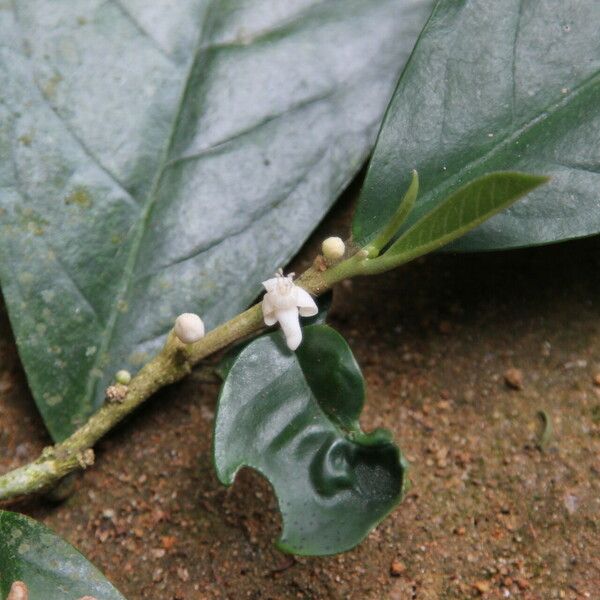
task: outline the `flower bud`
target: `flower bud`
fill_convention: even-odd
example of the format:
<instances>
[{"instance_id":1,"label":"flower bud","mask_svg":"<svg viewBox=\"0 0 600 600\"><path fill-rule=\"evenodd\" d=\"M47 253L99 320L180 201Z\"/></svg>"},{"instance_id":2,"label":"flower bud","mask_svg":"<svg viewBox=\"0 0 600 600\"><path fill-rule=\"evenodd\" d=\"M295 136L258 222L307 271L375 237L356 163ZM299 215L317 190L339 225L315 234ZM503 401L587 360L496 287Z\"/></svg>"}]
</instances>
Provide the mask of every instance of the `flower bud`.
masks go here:
<instances>
[{"instance_id":1,"label":"flower bud","mask_svg":"<svg viewBox=\"0 0 600 600\"><path fill-rule=\"evenodd\" d=\"M183 343L188 344L196 342L204 337L205 331L203 320L198 315L191 313L183 313L177 317L174 327L174 333Z\"/></svg>"},{"instance_id":2,"label":"flower bud","mask_svg":"<svg viewBox=\"0 0 600 600\"><path fill-rule=\"evenodd\" d=\"M322 253L326 260L331 262L340 260L344 256L345 252L345 243L341 238L337 237L329 237L323 241L322 246Z\"/></svg>"},{"instance_id":3,"label":"flower bud","mask_svg":"<svg viewBox=\"0 0 600 600\"><path fill-rule=\"evenodd\" d=\"M116 373L115 378L116 382L123 385L127 385L131 382L132 377L129 371L123 369L121 370L120 370Z\"/></svg>"}]
</instances>

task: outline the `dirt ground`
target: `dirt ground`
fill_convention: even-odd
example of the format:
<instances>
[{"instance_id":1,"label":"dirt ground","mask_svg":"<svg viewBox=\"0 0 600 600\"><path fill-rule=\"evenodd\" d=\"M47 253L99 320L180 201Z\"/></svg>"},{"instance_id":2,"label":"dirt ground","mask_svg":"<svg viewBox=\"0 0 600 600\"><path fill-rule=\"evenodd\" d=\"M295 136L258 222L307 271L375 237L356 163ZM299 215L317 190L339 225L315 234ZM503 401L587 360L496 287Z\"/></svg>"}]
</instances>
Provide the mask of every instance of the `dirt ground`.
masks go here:
<instances>
[{"instance_id":1,"label":"dirt ground","mask_svg":"<svg viewBox=\"0 0 600 600\"><path fill-rule=\"evenodd\" d=\"M13 507L43 521L86 554L114 582L128 599L311 599L422 600L471 597L536 599L600 597L600 237L553 247L477 255L436 255L380 277L347 282L336 290L330 323L347 338L363 369L369 387L363 428L386 427L392 430L411 463L412 488L404 502L357 549L336 557L295 559L272 548L280 523L270 486L254 472L244 471L229 490L216 481L210 458L211 429L218 386L199 371L180 384L163 391L98 446L97 464L82 476L72 497L58 505L39 498ZM49 440L26 387L4 310L0 319L0 470L7 470L34 458ZM324 235L344 232L352 204L347 197L325 221L294 263L296 272L309 262ZM543 425L544 414L552 428Z\"/></svg>"}]
</instances>

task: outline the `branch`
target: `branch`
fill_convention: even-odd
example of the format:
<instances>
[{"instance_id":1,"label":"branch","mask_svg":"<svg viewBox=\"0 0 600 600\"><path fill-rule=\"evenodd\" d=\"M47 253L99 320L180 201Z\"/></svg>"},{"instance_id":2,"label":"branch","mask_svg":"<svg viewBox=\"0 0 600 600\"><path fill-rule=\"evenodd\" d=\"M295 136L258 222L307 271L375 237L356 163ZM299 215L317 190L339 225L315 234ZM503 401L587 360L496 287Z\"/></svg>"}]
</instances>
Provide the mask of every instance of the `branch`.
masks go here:
<instances>
[{"instance_id":1,"label":"branch","mask_svg":"<svg viewBox=\"0 0 600 600\"><path fill-rule=\"evenodd\" d=\"M0 476L0 501L5 501L52 488L71 472L90 466L94 463L93 445L158 390L181 379L192 371L192 367L208 356L251 334L255 333L264 327L261 305L257 304L211 331L196 343L187 345L181 342L171 331L161 352L144 366L126 387L121 387L124 395L120 400L107 402L80 428L64 441L44 449L36 460ZM307 270L297 283L314 295L319 295L331 288L334 283L347 276L346 272L335 267L325 271L313 268Z\"/></svg>"},{"instance_id":2,"label":"branch","mask_svg":"<svg viewBox=\"0 0 600 600\"><path fill-rule=\"evenodd\" d=\"M469 182L415 223L385 250L414 204L418 187L417 173L413 171L413 180L396 213L371 244L365 248L359 249L350 257L340 261L346 248L341 240L330 238L323 243L323 256L318 256L314 263L295 283L317 296L331 288L338 281L358 275L371 275L385 272L446 244L466 233L522 196L547 181L546 177L520 173L502 172L491 173ZM105 434L160 388L184 378L199 361L231 344L260 330L264 326L261 305L257 304L212 331L195 343L183 344L172 330L162 351L141 369L128 385L108 388L106 398L116 400L106 404L79 429L63 442L45 449L37 460L0 477L0 501L50 488L71 472L93 464L94 458L92 447Z\"/></svg>"}]
</instances>

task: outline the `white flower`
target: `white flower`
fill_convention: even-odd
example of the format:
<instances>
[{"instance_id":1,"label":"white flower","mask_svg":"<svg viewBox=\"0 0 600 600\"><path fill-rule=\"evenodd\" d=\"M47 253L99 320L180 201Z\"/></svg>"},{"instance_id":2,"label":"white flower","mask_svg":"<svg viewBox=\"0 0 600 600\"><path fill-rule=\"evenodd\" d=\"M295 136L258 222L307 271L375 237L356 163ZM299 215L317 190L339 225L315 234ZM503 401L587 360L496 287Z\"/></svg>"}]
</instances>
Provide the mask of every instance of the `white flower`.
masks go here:
<instances>
[{"instance_id":1,"label":"white flower","mask_svg":"<svg viewBox=\"0 0 600 600\"><path fill-rule=\"evenodd\" d=\"M302 341L302 333L299 321L299 316L308 317L316 315L318 311L317 305L308 292L293 283L293 273L285 277L280 269L275 277L267 280L262 283L267 291L262 301L262 308L264 321L267 326L271 326L279 322L285 336L288 347L292 350L296 350Z\"/></svg>"},{"instance_id":2,"label":"white flower","mask_svg":"<svg viewBox=\"0 0 600 600\"><path fill-rule=\"evenodd\" d=\"M183 313L177 317L174 327L174 331L179 340L186 344L190 344L196 342L204 337L205 331L204 324L201 318L197 315L193 313Z\"/></svg>"}]
</instances>

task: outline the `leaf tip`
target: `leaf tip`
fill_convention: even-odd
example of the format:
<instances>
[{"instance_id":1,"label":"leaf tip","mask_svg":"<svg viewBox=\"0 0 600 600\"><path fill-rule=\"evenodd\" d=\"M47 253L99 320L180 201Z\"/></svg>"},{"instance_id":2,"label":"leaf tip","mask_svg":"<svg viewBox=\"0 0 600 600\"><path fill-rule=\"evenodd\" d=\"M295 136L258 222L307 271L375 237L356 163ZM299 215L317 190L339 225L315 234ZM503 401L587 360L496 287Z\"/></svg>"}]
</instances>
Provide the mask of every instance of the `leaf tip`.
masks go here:
<instances>
[{"instance_id":1,"label":"leaf tip","mask_svg":"<svg viewBox=\"0 0 600 600\"><path fill-rule=\"evenodd\" d=\"M530 173L526 174L532 182L533 183L537 186L542 185L551 181L552 179L551 175L546 175Z\"/></svg>"}]
</instances>

